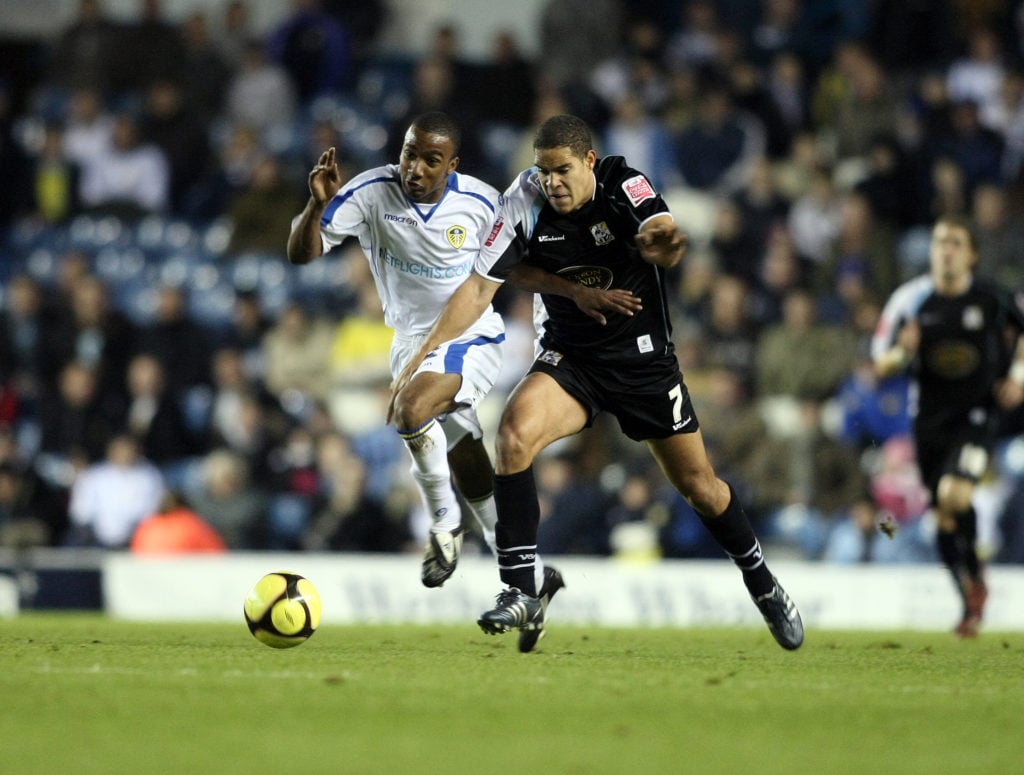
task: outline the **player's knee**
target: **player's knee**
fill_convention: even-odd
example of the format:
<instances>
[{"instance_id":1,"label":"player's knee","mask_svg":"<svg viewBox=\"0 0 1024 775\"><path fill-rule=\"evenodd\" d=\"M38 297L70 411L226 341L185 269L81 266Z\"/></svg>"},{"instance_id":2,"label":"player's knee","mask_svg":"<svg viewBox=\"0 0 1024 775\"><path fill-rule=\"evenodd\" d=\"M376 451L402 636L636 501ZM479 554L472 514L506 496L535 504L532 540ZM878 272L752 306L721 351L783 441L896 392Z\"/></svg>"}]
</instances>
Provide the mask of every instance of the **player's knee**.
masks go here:
<instances>
[{"instance_id":1,"label":"player's knee","mask_svg":"<svg viewBox=\"0 0 1024 775\"><path fill-rule=\"evenodd\" d=\"M698 513L710 516L716 516L724 511L728 506L729 495L727 486L716 477L713 472L695 469L686 471L680 473L673 482L677 489Z\"/></svg>"},{"instance_id":2,"label":"player's knee","mask_svg":"<svg viewBox=\"0 0 1024 775\"><path fill-rule=\"evenodd\" d=\"M402 430L409 430L418 428L428 421L433 417L432 408L419 392L405 389L396 397L395 406L396 427Z\"/></svg>"},{"instance_id":3,"label":"player's knee","mask_svg":"<svg viewBox=\"0 0 1024 775\"><path fill-rule=\"evenodd\" d=\"M938 490L938 501L940 509L952 513L957 513L965 511L970 508L973 491L973 484L970 480L957 476L947 475L940 480Z\"/></svg>"},{"instance_id":4,"label":"player's knee","mask_svg":"<svg viewBox=\"0 0 1024 775\"><path fill-rule=\"evenodd\" d=\"M495 444L496 455L495 468L497 473L509 473L523 470L531 464L535 453L535 434L530 431L529 427L517 422L503 420L498 431Z\"/></svg>"}]
</instances>

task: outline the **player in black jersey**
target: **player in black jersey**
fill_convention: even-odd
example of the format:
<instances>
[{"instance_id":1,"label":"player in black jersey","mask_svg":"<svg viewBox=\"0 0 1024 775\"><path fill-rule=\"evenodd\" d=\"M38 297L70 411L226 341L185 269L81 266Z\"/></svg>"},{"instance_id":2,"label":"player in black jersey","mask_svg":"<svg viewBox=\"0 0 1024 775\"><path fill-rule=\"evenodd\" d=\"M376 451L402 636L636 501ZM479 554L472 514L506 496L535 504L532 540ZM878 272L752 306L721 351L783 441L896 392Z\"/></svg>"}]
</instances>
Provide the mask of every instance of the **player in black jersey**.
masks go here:
<instances>
[{"instance_id":1,"label":"player in black jersey","mask_svg":"<svg viewBox=\"0 0 1024 775\"><path fill-rule=\"evenodd\" d=\"M542 353L508 399L500 424L496 445L495 494L498 510L497 542L501 580L509 587L499 595L496 609L484 613L478 622L487 633L520 629L520 650L529 651L543 632L549 594L534 583L539 512L532 462L545 446L587 428L599 411L611 412L628 438L645 442L671 483L694 507L711 533L742 571L744 582L779 645L796 650L803 641L803 625L795 606L767 567L758 541L731 487L716 475L708 459L697 420L673 348L664 273L681 260L686 243L665 204L643 173L630 168L621 157L597 158L587 125L575 116L553 116L540 127L534 142L536 166L521 173L501 198L497 218L468 280L456 291L406 373L440 343L463 330L489 302L502 282L511 276L518 286L540 292L547 315L541 340ZM395 393L403 386L404 373L393 386Z\"/></svg>"},{"instance_id":2,"label":"player in black jersey","mask_svg":"<svg viewBox=\"0 0 1024 775\"><path fill-rule=\"evenodd\" d=\"M1008 292L972 274L977 258L977 244L968 220L958 217L943 217L934 224L930 246L930 272L899 287L885 305L872 345L877 372L883 377L910 367L915 378L916 400L914 431L917 458L924 482L929 488L938 527L938 548L942 559L951 572L963 601L963 616L955 631L961 637L976 637L988 592L976 548L976 517L971 501L976 483L987 469L1001 411L1019 406L1024 396L1024 317Z\"/></svg>"}]
</instances>

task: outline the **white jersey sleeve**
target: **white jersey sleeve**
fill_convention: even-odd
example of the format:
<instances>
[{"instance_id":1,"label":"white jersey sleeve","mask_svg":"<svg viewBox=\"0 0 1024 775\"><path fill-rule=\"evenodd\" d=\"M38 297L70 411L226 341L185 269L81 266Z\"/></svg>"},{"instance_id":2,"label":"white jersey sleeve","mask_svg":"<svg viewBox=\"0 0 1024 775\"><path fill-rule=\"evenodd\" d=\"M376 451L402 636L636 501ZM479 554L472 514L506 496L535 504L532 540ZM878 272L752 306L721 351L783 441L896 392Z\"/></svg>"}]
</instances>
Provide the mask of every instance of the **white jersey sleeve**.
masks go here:
<instances>
[{"instance_id":1,"label":"white jersey sleeve","mask_svg":"<svg viewBox=\"0 0 1024 775\"><path fill-rule=\"evenodd\" d=\"M498 214L474 265L474 272L496 282L504 282L514 266L521 261L526 252L528 243L538 219L538 215L545 202L537 177L536 167L520 173L499 200Z\"/></svg>"},{"instance_id":2,"label":"white jersey sleeve","mask_svg":"<svg viewBox=\"0 0 1024 775\"><path fill-rule=\"evenodd\" d=\"M907 282L897 288L887 302L881 314L871 341L871 358L876 361L895 345L900 329L908 322L914 319L923 302L934 291L934 285L930 275L923 275Z\"/></svg>"}]
</instances>

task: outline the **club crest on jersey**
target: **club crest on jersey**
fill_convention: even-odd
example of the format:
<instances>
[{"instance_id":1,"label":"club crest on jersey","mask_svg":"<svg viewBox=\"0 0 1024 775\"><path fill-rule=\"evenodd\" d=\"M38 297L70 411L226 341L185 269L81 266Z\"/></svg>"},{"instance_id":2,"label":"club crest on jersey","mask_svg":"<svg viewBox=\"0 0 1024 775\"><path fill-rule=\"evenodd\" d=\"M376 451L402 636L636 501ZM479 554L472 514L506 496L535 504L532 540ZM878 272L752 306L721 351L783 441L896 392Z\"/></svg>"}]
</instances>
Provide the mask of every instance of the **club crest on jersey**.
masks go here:
<instances>
[{"instance_id":1,"label":"club crest on jersey","mask_svg":"<svg viewBox=\"0 0 1024 775\"><path fill-rule=\"evenodd\" d=\"M970 330L979 330L983 327L984 321L983 311L976 305L972 305L965 308L962 315L962 324L965 329Z\"/></svg>"},{"instance_id":2,"label":"club crest on jersey","mask_svg":"<svg viewBox=\"0 0 1024 775\"><path fill-rule=\"evenodd\" d=\"M446 236L449 243L456 249L460 249L465 242L467 235L467 231L465 227L456 225L449 227L446 231Z\"/></svg>"},{"instance_id":3,"label":"club crest on jersey","mask_svg":"<svg viewBox=\"0 0 1024 775\"><path fill-rule=\"evenodd\" d=\"M597 246L602 246L608 244L615 239L606 222L602 221L601 223L591 226L590 231Z\"/></svg>"},{"instance_id":4,"label":"club crest on jersey","mask_svg":"<svg viewBox=\"0 0 1024 775\"><path fill-rule=\"evenodd\" d=\"M656 193L646 178L642 175L637 175L623 182L622 187L633 206L637 206L647 199L652 199L656 197Z\"/></svg>"},{"instance_id":5,"label":"club crest on jersey","mask_svg":"<svg viewBox=\"0 0 1024 775\"><path fill-rule=\"evenodd\" d=\"M556 367L563 357L563 354L552 350L546 350L539 356L538 360Z\"/></svg>"}]
</instances>

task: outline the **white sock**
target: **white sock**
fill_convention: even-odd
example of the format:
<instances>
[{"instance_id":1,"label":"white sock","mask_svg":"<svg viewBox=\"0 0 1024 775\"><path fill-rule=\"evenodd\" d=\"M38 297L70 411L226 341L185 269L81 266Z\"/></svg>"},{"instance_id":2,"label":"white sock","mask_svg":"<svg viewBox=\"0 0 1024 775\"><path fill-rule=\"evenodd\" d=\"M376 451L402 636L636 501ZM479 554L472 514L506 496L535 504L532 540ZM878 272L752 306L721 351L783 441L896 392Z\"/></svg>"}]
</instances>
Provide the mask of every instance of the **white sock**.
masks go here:
<instances>
[{"instance_id":1,"label":"white sock","mask_svg":"<svg viewBox=\"0 0 1024 775\"><path fill-rule=\"evenodd\" d=\"M414 461L410 469L423 498L432 521L432 531L453 531L461 527L461 510L452 484L447 455L447 441L444 431L436 421L432 419L421 427L410 431L399 431Z\"/></svg>"},{"instance_id":2,"label":"white sock","mask_svg":"<svg viewBox=\"0 0 1024 775\"><path fill-rule=\"evenodd\" d=\"M480 526L485 541L494 556L497 557L495 530L497 519L496 507L493 493L482 498L474 500L466 499L467 504Z\"/></svg>"},{"instance_id":3,"label":"white sock","mask_svg":"<svg viewBox=\"0 0 1024 775\"><path fill-rule=\"evenodd\" d=\"M544 580L544 564L539 552L535 557L534 569L535 577L535 587L538 597L540 597Z\"/></svg>"}]
</instances>

